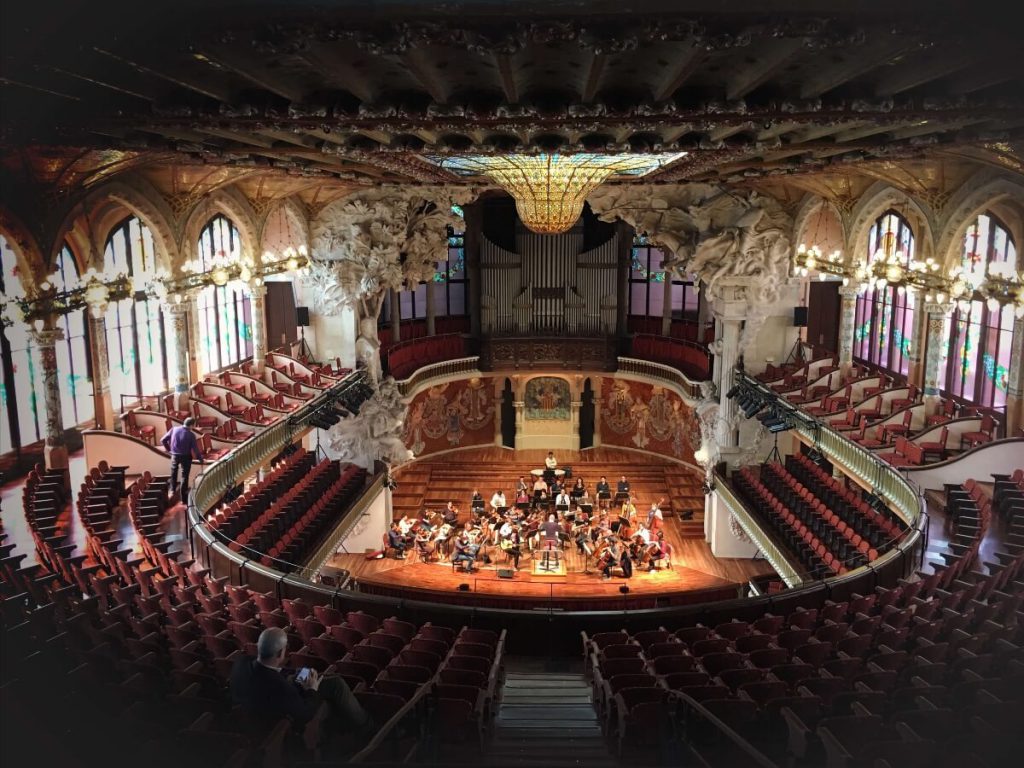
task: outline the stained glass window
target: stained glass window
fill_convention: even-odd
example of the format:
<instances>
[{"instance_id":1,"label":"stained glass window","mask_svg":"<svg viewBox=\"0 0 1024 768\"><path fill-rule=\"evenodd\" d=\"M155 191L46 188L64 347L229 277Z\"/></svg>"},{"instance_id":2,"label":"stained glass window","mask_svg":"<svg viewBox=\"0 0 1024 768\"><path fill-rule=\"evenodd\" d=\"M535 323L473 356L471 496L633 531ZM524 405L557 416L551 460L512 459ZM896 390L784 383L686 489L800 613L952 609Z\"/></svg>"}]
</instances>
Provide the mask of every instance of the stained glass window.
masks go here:
<instances>
[{"instance_id":1,"label":"stained glass window","mask_svg":"<svg viewBox=\"0 0 1024 768\"><path fill-rule=\"evenodd\" d=\"M199 293L197 300L201 347L199 356L203 369L200 373L207 373L234 365L253 355L251 300L244 284L235 281L223 286L208 286ZM225 216L218 214L203 228L197 246L199 260L204 269L209 269L215 256L236 253L241 249L240 235L234 224Z\"/></svg>"},{"instance_id":2,"label":"stained glass window","mask_svg":"<svg viewBox=\"0 0 1024 768\"><path fill-rule=\"evenodd\" d=\"M130 216L122 221L108 236L104 258L106 267L115 272L127 273L133 277L136 295L110 304L105 318L112 404L117 411L139 400L139 396L156 396L167 390L167 371L165 327L159 300L147 296L140 288L157 272L156 253L152 233L138 217Z\"/></svg>"},{"instance_id":3,"label":"stained glass window","mask_svg":"<svg viewBox=\"0 0 1024 768\"><path fill-rule=\"evenodd\" d=\"M42 384L41 366L38 348L33 344L29 334L30 326L23 321L14 321L10 325L0 324L0 348L2 360L0 367L0 398L3 408L3 416L0 420L0 453L5 453L43 439L45 426L45 401ZM0 291L6 299L23 298L25 294L14 251L5 237L0 234Z\"/></svg>"},{"instance_id":4,"label":"stained glass window","mask_svg":"<svg viewBox=\"0 0 1024 768\"><path fill-rule=\"evenodd\" d=\"M856 307L853 356L860 361L869 363L892 373L906 376L909 371L909 361L914 340L915 295L886 284L884 288L871 288L858 296ZM867 245L869 254L899 255L905 265L914 258L915 241L909 222L896 212L890 209L876 220L869 232Z\"/></svg>"},{"instance_id":5,"label":"stained glass window","mask_svg":"<svg viewBox=\"0 0 1024 768\"><path fill-rule=\"evenodd\" d=\"M95 403L92 383L87 310L83 310L60 316L56 323L64 331L65 340L56 344L55 349L61 393L62 422L65 427L86 424L94 419ZM69 248L66 244L58 254L52 280L58 292L74 289L79 286L80 278L78 267Z\"/></svg>"},{"instance_id":6,"label":"stained glass window","mask_svg":"<svg viewBox=\"0 0 1024 768\"><path fill-rule=\"evenodd\" d=\"M1006 403L1011 352L1015 340L1013 336L1014 318L1012 305L991 310L978 294L970 301L961 302L947 320L944 347L940 354L940 387L943 394L981 405L1002 408ZM1016 268L1017 258L1016 248L1005 226L989 212L979 216L967 230L964 236L961 263L966 272L976 274L1004 274Z\"/></svg>"},{"instance_id":7,"label":"stained glass window","mask_svg":"<svg viewBox=\"0 0 1024 768\"><path fill-rule=\"evenodd\" d=\"M434 318L448 316L465 316L468 312L466 289L468 284L465 263L464 232L449 231L446 259L437 261L436 271L430 284L420 283L415 289L402 291L398 294L402 320L425 319L427 315L426 306L426 290L432 290L434 298ZM380 322L383 326L390 322L390 295L388 295L382 309Z\"/></svg>"}]
</instances>

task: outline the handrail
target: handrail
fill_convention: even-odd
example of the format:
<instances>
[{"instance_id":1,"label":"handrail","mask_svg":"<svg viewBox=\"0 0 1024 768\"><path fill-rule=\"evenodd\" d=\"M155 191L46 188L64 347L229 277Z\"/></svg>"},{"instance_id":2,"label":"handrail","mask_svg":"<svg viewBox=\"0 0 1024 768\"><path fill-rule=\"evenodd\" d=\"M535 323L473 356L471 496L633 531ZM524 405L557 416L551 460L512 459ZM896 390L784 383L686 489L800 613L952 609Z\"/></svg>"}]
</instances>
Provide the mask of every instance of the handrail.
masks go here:
<instances>
[{"instance_id":1,"label":"handrail","mask_svg":"<svg viewBox=\"0 0 1024 768\"><path fill-rule=\"evenodd\" d=\"M365 488L355 502L345 511L343 516L335 525L318 548L307 559L301 570L318 573L332 553L337 550L338 544L346 540L365 510L383 487L386 480L385 472L379 472L374 478L369 486Z\"/></svg>"},{"instance_id":2,"label":"handrail","mask_svg":"<svg viewBox=\"0 0 1024 768\"><path fill-rule=\"evenodd\" d=\"M815 419L746 373L737 370L737 380L746 382L747 386L760 392L762 397L777 403L799 415L794 421L794 431L834 463L840 465L858 481L888 502L890 507L910 528L914 528L925 507L923 494L890 465L865 448L843 436L829 425Z\"/></svg>"},{"instance_id":3,"label":"handrail","mask_svg":"<svg viewBox=\"0 0 1024 768\"><path fill-rule=\"evenodd\" d=\"M799 569L788 553L776 546L735 494L729 483L719 476L715 485L719 500L725 502L730 513L734 515L743 531L751 538L782 580L791 588L804 582Z\"/></svg>"},{"instance_id":4,"label":"handrail","mask_svg":"<svg viewBox=\"0 0 1024 768\"><path fill-rule=\"evenodd\" d=\"M406 379L397 381L399 390L406 397L414 395L426 384L456 376L473 375L478 376L482 375L479 366L479 356L470 356L431 364L418 369Z\"/></svg>"},{"instance_id":5,"label":"handrail","mask_svg":"<svg viewBox=\"0 0 1024 768\"><path fill-rule=\"evenodd\" d=\"M715 726L717 730L725 736L751 760L753 765L763 768L778 768L777 764L772 761L724 722L711 712L698 701L682 691L669 689L668 693L670 698L677 699L689 709L695 711L703 718Z\"/></svg>"},{"instance_id":6,"label":"handrail","mask_svg":"<svg viewBox=\"0 0 1024 768\"><path fill-rule=\"evenodd\" d=\"M701 392L700 383L689 378L686 374L671 366L639 359L619 356L618 361L618 373L656 379L674 384L678 389L677 394L694 402L701 398Z\"/></svg>"},{"instance_id":7,"label":"handrail","mask_svg":"<svg viewBox=\"0 0 1024 768\"><path fill-rule=\"evenodd\" d=\"M296 427L295 423L314 411L330 399L336 390L342 389L351 379L363 376L362 372L354 372L313 398L286 418L282 418L251 438L227 455L211 464L194 485L189 513L196 512L202 519L223 495L241 479L271 458L293 441L297 432L305 433L310 427Z\"/></svg>"},{"instance_id":8,"label":"handrail","mask_svg":"<svg viewBox=\"0 0 1024 768\"><path fill-rule=\"evenodd\" d=\"M382 725L374 736L365 747L350 758L348 762L352 764L360 764L366 761L381 745L395 727L433 690L436 677L428 681L419 687L410 699L388 720Z\"/></svg>"},{"instance_id":9,"label":"handrail","mask_svg":"<svg viewBox=\"0 0 1024 768\"><path fill-rule=\"evenodd\" d=\"M651 338L663 340L679 345L694 349L710 356L710 353L707 346L688 339L681 339L654 333L638 332L633 334L634 338Z\"/></svg>"}]
</instances>

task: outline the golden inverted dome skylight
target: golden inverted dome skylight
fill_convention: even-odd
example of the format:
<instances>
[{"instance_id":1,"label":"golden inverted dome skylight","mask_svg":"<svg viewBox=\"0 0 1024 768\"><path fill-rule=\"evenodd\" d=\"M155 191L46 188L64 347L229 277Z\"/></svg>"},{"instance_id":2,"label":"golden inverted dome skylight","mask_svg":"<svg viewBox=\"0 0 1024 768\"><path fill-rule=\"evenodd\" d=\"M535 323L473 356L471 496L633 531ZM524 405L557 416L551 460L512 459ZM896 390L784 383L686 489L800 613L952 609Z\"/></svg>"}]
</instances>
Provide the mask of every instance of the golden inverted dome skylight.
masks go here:
<instances>
[{"instance_id":1,"label":"golden inverted dome skylight","mask_svg":"<svg viewBox=\"0 0 1024 768\"><path fill-rule=\"evenodd\" d=\"M522 154L483 156L430 157L440 166L459 175L488 177L515 198L518 216L528 228L540 234L558 234L569 230L581 215L586 196L613 175L640 177L670 163L686 154L686 152L662 155L640 154Z\"/></svg>"}]
</instances>

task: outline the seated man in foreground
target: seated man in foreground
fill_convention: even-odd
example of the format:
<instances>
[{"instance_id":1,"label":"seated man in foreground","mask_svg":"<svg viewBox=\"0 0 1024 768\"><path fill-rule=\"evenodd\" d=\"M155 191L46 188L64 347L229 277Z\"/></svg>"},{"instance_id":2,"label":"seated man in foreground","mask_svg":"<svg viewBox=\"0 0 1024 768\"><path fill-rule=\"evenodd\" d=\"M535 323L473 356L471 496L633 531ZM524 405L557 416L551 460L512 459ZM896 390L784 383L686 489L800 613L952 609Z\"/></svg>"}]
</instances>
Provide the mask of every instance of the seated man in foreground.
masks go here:
<instances>
[{"instance_id":1,"label":"seated man in foreground","mask_svg":"<svg viewBox=\"0 0 1024 768\"><path fill-rule=\"evenodd\" d=\"M327 702L338 733L372 729L371 719L353 695L343 678L335 676L322 676L311 668L299 679L295 671L283 668L289 653L287 635L283 629L274 627L264 630L257 640L257 657L244 656L237 659L231 672L230 686L232 699L251 719L254 726L261 732L268 731L283 718L289 718L293 724L293 730L300 733L315 715L321 702Z\"/></svg>"}]
</instances>

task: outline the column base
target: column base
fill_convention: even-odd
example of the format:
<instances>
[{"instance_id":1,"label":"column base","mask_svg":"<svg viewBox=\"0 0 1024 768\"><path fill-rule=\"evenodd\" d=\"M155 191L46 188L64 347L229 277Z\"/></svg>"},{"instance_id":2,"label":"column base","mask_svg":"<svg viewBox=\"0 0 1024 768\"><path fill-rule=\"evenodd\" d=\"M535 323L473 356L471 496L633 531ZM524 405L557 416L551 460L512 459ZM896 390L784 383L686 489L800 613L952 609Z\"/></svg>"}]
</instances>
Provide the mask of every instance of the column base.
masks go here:
<instances>
[{"instance_id":1,"label":"column base","mask_svg":"<svg viewBox=\"0 0 1024 768\"><path fill-rule=\"evenodd\" d=\"M923 402L925 406L925 412L926 416L937 414L941 410L942 404L941 396L937 394L927 394L923 396Z\"/></svg>"},{"instance_id":2,"label":"column base","mask_svg":"<svg viewBox=\"0 0 1024 768\"><path fill-rule=\"evenodd\" d=\"M50 469L54 469L67 470L69 466L68 451L64 445L54 446L46 445L43 452L45 468Z\"/></svg>"}]
</instances>

